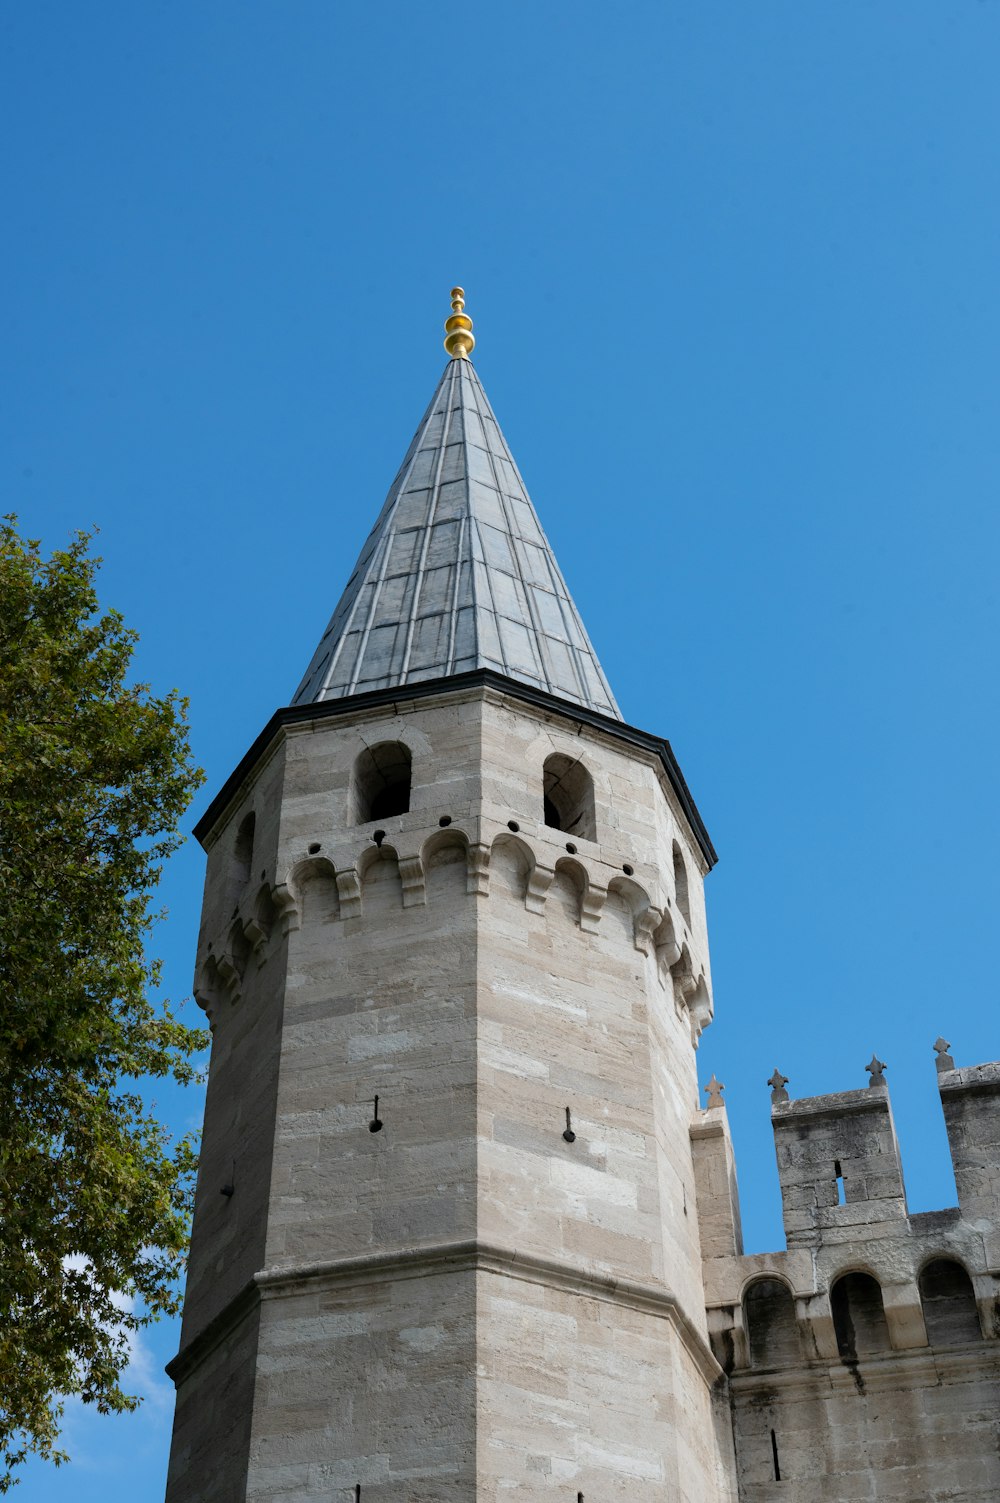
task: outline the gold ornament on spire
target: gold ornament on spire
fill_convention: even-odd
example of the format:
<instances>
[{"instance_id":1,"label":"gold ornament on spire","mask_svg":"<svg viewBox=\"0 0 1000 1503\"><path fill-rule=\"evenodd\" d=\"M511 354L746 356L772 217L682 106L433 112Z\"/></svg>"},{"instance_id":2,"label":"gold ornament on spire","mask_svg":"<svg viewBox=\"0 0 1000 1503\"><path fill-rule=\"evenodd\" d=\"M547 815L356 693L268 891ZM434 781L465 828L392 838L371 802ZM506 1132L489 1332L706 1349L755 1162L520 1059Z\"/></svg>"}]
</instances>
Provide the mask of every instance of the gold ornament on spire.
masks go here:
<instances>
[{"instance_id":1,"label":"gold ornament on spire","mask_svg":"<svg viewBox=\"0 0 1000 1503\"><path fill-rule=\"evenodd\" d=\"M465 301L464 289L455 286L451 291L452 314L445 322L446 337L444 341L444 346L450 357L464 359L468 358L476 342L472 332L474 322L464 313Z\"/></svg>"}]
</instances>

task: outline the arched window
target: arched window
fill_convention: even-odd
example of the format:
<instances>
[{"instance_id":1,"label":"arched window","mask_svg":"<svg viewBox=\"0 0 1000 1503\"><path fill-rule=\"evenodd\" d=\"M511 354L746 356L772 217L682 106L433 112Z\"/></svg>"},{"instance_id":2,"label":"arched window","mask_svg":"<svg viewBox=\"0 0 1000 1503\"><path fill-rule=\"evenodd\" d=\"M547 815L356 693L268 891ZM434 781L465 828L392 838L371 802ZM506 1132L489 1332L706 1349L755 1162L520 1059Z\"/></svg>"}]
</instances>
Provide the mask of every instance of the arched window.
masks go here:
<instances>
[{"instance_id":1,"label":"arched window","mask_svg":"<svg viewBox=\"0 0 1000 1503\"><path fill-rule=\"evenodd\" d=\"M589 840L596 840L596 830L593 783L590 775L579 759L575 760L563 754L552 754L545 760L543 772L544 821L547 826Z\"/></svg>"},{"instance_id":2,"label":"arched window","mask_svg":"<svg viewBox=\"0 0 1000 1503\"><path fill-rule=\"evenodd\" d=\"M880 1285L874 1277L860 1272L851 1272L838 1279L831 1291L831 1307L840 1356L852 1359L865 1355L889 1350L890 1344Z\"/></svg>"},{"instance_id":3,"label":"arched window","mask_svg":"<svg viewBox=\"0 0 1000 1503\"><path fill-rule=\"evenodd\" d=\"M691 922L691 915L687 869L679 844L675 841L673 845L673 868L676 899L678 907L686 923L690 926Z\"/></svg>"},{"instance_id":4,"label":"arched window","mask_svg":"<svg viewBox=\"0 0 1000 1503\"><path fill-rule=\"evenodd\" d=\"M928 1341L933 1346L952 1346L980 1340L982 1333L973 1287L968 1273L957 1261L939 1258L927 1265L920 1275L919 1286Z\"/></svg>"},{"instance_id":5,"label":"arched window","mask_svg":"<svg viewBox=\"0 0 1000 1503\"><path fill-rule=\"evenodd\" d=\"M252 811L246 814L238 827L231 854L228 883L229 901L237 905L243 892L249 883L253 867L253 857L255 830L255 815Z\"/></svg>"},{"instance_id":6,"label":"arched window","mask_svg":"<svg viewBox=\"0 0 1000 1503\"><path fill-rule=\"evenodd\" d=\"M351 795L353 824L362 824L408 813L410 806L411 778L411 755L409 749L401 742L384 742L364 750L356 760L353 773Z\"/></svg>"},{"instance_id":7,"label":"arched window","mask_svg":"<svg viewBox=\"0 0 1000 1503\"><path fill-rule=\"evenodd\" d=\"M750 1349L750 1360L753 1367L792 1367L801 1361L801 1351L792 1295L781 1281L773 1279L762 1279L751 1285L744 1297L744 1318Z\"/></svg>"}]
</instances>

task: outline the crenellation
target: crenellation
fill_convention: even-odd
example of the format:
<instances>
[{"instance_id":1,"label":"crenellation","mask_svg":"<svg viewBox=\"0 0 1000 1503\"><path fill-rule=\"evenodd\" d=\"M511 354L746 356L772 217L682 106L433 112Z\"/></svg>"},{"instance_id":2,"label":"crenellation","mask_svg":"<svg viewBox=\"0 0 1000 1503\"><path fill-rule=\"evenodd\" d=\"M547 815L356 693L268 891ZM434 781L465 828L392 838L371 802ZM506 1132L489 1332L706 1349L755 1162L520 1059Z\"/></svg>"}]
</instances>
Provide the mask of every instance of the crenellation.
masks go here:
<instances>
[{"instance_id":1,"label":"crenellation","mask_svg":"<svg viewBox=\"0 0 1000 1503\"><path fill-rule=\"evenodd\" d=\"M954 1489L954 1415L978 1403L993 1415L1000 1392L1000 1279L990 1267L987 1229L1000 1223L1000 1198L982 1197L977 1161L989 1162L1000 1065L941 1069L939 1048L938 1080L957 1169L969 1174L964 1205L909 1215L883 1062L874 1057L867 1089L791 1100L780 1072L774 1072L772 1116L788 1251L740 1256L731 1250L732 1222L726 1215L726 1175L732 1152L721 1101L702 1111L691 1128L697 1165L706 1297L713 1350L730 1375L740 1497L760 1503L780 1494L769 1460L772 1428L781 1441L781 1496L855 1503L864 1479L878 1478L879 1496L943 1496L985 1500L1000 1489L993 1421L970 1429L963 1445L971 1478ZM877 1392L891 1396L890 1410L864 1415L865 1461L857 1468L849 1441L858 1405ZM889 1473L898 1480L898 1493L885 1493L882 1482Z\"/></svg>"}]
</instances>

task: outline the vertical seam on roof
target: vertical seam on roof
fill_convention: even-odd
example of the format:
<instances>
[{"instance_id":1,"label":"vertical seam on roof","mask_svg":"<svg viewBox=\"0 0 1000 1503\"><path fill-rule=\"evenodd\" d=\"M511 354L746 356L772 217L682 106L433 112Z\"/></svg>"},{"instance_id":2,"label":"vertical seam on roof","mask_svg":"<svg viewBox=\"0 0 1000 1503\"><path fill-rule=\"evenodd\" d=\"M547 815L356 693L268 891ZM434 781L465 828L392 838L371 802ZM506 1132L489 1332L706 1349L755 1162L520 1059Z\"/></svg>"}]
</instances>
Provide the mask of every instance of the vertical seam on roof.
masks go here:
<instances>
[{"instance_id":1,"label":"vertical seam on roof","mask_svg":"<svg viewBox=\"0 0 1000 1503\"><path fill-rule=\"evenodd\" d=\"M497 466L497 457L488 445L486 452L510 543L512 563L516 571L516 577L520 584L531 627L531 639L533 655L536 661L539 679L551 693L552 679L542 644L540 625L524 574L524 565L518 546L507 497ZM491 411L491 416L498 440L504 449L509 450L495 417ZM477 380L474 384L478 411L479 395L482 390ZM483 391L483 400L487 400Z\"/></svg>"},{"instance_id":2,"label":"vertical seam on roof","mask_svg":"<svg viewBox=\"0 0 1000 1503\"><path fill-rule=\"evenodd\" d=\"M391 550L391 523L422 447L421 440L437 408L437 390L413 439L412 454L409 463L399 475L394 498L384 520L380 542L374 551L372 560L361 582L334 649L319 692L314 698L321 699L327 696L332 677L348 638L366 582L372 575L372 565L378 560L378 571L366 620L363 628L355 660L345 692L350 694L356 687L370 636L375 613L385 579L386 570Z\"/></svg>"},{"instance_id":3,"label":"vertical seam on roof","mask_svg":"<svg viewBox=\"0 0 1000 1503\"><path fill-rule=\"evenodd\" d=\"M604 689L611 713L621 720L621 714L588 633L563 576L554 552L532 502L526 486L510 448L504 440L507 456L521 487L522 493L531 509L543 544L548 566L560 588L557 592L568 604L601 684ZM571 633L567 631L567 638L577 680L582 680L582 701L594 707L592 697L579 663L579 651ZM484 402L498 434L502 436L502 431L484 389L477 383Z\"/></svg>"},{"instance_id":4,"label":"vertical seam on roof","mask_svg":"<svg viewBox=\"0 0 1000 1503\"><path fill-rule=\"evenodd\" d=\"M473 515L471 495L471 478L468 473L468 463L466 466L469 520L474 523L483 559L483 570L490 599L490 610L493 616L498 648L505 674L509 672L505 646L499 624L499 615L494 594L491 573L486 561L486 554L478 517ZM482 414L479 407L478 394L479 384L473 369L471 384L477 413L482 427ZM478 631L477 633L477 656L478 654ZM489 454L488 447L485 452Z\"/></svg>"},{"instance_id":5,"label":"vertical seam on roof","mask_svg":"<svg viewBox=\"0 0 1000 1503\"><path fill-rule=\"evenodd\" d=\"M421 589L423 583L431 533L439 501L441 478L451 425L455 382L453 370L449 374L448 397L434 477L429 500L420 555L416 567L409 619L405 635L401 666L399 670L400 682L405 683L411 653Z\"/></svg>"},{"instance_id":6,"label":"vertical seam on roof","mask_svg":"<svg viewBox=\"0 0 1000 1503\"><path fill-rule=\"evenodd\" d=\"M469 510L468 453L469 443L465 419L465 411L464 406L459 409L461 426L461 440L466 461L464 465L465 479L466 504L460 515L453 585L451 595L451 607L448 638L446 669L448 673L454 672L455 650L463 561L463 548L467 530L467 522Z\"/></svg>"},{"instance_id":7,"label":"vertical seam on roof","mask_svg":"<svg viewBox=\"0 0 1000 1503\"><path fill-rule=\"evenodd\" d=\"M479 534L477 521L473 514L472 504L471 481L467 455L464 469L465 497L465 512L468 524L469 566L469 577L472 606L473 638L474 661L478 663L481 655L479 624L479 601L475 551L476 540L482 553L482 539ZM464 408L463 410L463 436L468 447L467 432L464 425ZM477 402L477 419L482 429L482 421ZM497 635L499 643L499 630L497 626ZM482 609L487 609L484 602Z\"/></svg>"}]
</instances>

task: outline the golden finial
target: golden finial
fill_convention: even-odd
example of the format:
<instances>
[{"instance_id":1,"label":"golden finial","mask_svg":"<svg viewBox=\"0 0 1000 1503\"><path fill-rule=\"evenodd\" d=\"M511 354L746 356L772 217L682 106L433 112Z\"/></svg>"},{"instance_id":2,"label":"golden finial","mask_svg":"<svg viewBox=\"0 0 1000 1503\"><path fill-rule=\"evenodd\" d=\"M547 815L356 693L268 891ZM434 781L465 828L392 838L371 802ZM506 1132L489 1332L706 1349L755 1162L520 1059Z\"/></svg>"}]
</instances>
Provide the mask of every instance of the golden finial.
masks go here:
<instances>
[{"instance_id":1,"label":"golden finial","mask_svg":"<svg viewBox=\"0 0 1000 1503\"><path fill-rule=\"evenodd\" d=\"M446 337L443 345L452 358L468 358L476 342L472 333L473 321L464 313L465 301L464 289L455 286L451 291L452 314L445 322Z\"/></svg>"}]
</instances>

